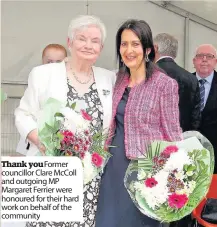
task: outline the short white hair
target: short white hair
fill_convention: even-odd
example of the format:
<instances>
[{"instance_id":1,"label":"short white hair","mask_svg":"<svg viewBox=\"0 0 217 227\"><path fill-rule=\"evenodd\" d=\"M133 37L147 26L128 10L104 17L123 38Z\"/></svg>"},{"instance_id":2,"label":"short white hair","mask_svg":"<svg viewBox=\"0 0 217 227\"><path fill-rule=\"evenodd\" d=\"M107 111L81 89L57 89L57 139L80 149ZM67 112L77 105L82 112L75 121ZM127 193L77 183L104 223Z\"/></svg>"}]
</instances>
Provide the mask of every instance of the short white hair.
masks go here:
<instances>
[{"instance_id":1,"label":"short white hair","mask_svg":"<svg viewBox=\"0 0 217 227\"><path fill-rule=\"evenodd\" d=\"M215 52L216 58L217 56L217 49L211 44L203 44L199 46L198 46L195 51L195 57L200 47L207 46L211 47L211 49L212 47Z\"/></svg>"},{"instance_id":2,"label":"short white hair","mask_svg":"<svg viewBox=\"0 0 217 227\"><path fill-rule=\"evenodd\" d=\"M104 24L98 17L89 15L81 15L75 18L76 19L71 20L70 24L68 28L68 38L72 41L74 37L76 31L89 26L95 26L100 29L102 38L102 44L104 43L106 36L106 29Z\"/></svg>"}]
</instances>

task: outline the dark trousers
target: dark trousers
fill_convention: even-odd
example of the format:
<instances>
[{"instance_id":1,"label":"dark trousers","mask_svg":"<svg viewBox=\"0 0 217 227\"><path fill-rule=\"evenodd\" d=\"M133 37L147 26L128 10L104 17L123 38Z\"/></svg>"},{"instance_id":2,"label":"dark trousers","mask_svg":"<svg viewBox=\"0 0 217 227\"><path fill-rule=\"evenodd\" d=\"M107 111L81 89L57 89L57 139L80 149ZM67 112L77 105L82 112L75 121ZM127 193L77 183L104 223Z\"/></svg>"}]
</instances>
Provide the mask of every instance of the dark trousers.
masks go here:
<instances>
[{"instance_id":1,"label":"dark trousers","mask_svg":"<svg viewBox=\"0 0 217 227\"><path fill-rule=\"evenodd\" d=\"M189 215L185 217L180 220L175 222L171 222L169 226L170 227L191 227L192 225L192 220L191 215Z\"/></svg>"}]
</instances>

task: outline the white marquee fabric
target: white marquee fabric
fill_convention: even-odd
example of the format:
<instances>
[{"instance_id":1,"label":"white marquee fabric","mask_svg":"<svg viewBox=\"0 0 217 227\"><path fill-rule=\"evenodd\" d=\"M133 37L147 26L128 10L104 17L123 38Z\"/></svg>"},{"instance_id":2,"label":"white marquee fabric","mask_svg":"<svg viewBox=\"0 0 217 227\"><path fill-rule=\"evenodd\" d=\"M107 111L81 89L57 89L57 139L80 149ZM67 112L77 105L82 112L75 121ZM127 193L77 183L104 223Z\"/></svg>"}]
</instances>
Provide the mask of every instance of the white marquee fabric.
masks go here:
<instances>
[{"instance_id":1,"label":"white marquee fabric","mask_svg":"<svg viewBox=\"0 0 217 227\"><path fill-rule=\"evenodd\" d=\"M176 60L180 65L184 66L184 18L172 12L166 10L152 3L145 1L132 1L90 1L88 8L85 1L51 1L47 2L41 1L2 1L2 82L27 83L28 74L34 66L41 64L41 53L43 48L50 43L58 43L66 46L67 33L68 25L71 19L78 15L83 14L92 14L99 16L103 20L106 25L108 33L104 49L100 58L96 64L109 69L116 69L115 56L115 36L117 29L122 22L129 18L138 18L146 20L150 25L154 35L161 32L166 32L175 36L179 41L179 49L178 56ZM192 58L196 47L202 43L211 43L217 47L217 32L213 31L194 22L190 22L190 28L189 40L189 62L188 66L189 70L193 71L192 62Z\"/></svg>"}]
</instances>

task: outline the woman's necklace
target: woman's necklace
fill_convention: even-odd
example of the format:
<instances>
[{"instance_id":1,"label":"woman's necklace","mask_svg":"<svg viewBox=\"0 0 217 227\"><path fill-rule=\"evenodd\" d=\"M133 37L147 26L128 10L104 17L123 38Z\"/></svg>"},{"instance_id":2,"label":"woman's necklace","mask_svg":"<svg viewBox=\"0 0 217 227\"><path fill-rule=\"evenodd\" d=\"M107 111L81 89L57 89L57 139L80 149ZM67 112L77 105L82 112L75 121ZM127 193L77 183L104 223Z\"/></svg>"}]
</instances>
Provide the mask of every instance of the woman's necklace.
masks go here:
<instances>
[{"instance_id":1,"label":"woman's necklace","mask_svg":"<svg viewBox=\"0 0 217 227\"><path fill-rule=\"evenodd\" d=\"M72 72L73 75L76 81L81 84L87 84L91 81L93 73L92 75L92 71L90 74L88 77L90 77L85 81L81 81L77 75L76 76L75 72ZM87 73L87 75L88 75L88 74Z\"/></svg>"}]
</instances>

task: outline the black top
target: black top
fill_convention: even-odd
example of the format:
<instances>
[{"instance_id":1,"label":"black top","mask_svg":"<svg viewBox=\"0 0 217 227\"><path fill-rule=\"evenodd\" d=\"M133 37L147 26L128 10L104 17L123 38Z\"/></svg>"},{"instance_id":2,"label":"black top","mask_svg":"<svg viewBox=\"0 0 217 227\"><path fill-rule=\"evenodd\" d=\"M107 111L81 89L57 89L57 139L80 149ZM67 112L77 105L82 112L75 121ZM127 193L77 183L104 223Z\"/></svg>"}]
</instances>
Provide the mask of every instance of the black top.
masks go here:
<instances>
[{"instance_id":1,"label":"black top","mask_svg":"<svg viewBox=\"0 0 217 227\"><path fill-rule=\"evenodd\" d=\"M214 173L217 174L217 72L215 71L214 70L214 75L207 101L201 113L201 123L199 131L210 141L214 148L215 160L215 168ZM194 73L195 75L197 74L195 73Z\"/></svg>"},{"instance_id":2,"label":"black top","mask_svg":"<svg viewBox=\"0 0 217 227\"><path fill-rule=\"evenodd\" d=\"M130 160L126 158L124 142L124 121L125 107L127 103L130 88L126 88L126 89L120 102L117 109L117 113L115 117L116 124L116 128L115 135L112 142L113 147L109 150L112 156L108 162L105 169L102 177L98 201L97 211L96 218L96 223L95 227L159 227L163 226L161 223L148 217L141 213L132 201L129 194L124 185L124 178L127 168L129 164Z\"/></svg>"},{"instance_id":3,"label":"black top","mask_svg":"<svg viewBox=\"0 0 217 227\"><path fill-rule=\"evenodd\" d=\"M176 80L178 84L179 88L179 100L180 120L180 124L183 131L196 130L198 130L200 125L200 120L201 116L200 111L200 93L198 81L196 77L186 70L175 63L175 61L171 58L162 58L164 59L160 59L157 63L160 68L163 69L168 76Z\"/></svg>"}]
</instances>

